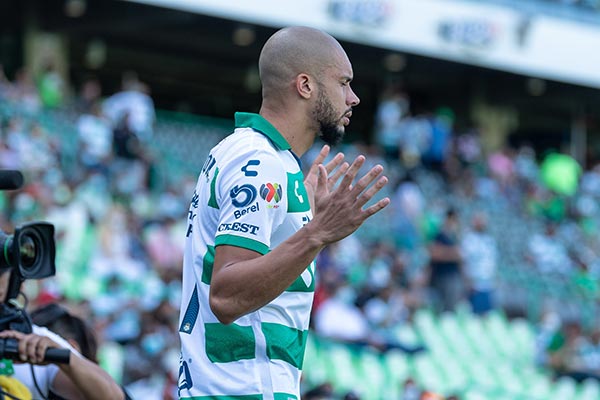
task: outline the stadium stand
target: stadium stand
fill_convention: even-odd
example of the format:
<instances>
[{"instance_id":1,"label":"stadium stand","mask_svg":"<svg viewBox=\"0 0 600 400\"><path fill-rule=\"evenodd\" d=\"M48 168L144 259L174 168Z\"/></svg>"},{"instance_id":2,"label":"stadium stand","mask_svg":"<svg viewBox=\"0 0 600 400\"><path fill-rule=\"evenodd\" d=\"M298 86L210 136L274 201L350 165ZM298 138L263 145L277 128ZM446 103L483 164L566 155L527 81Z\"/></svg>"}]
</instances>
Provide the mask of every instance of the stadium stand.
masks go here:
<instances>
[{"instance_id":1,"label":"stadium stand","mask_svg":"<svg viewBox=\"0 0 600 400\"><path fill-rule=\"evenodd\" d=\"M524 146L485 155L479 141L484 133L449 128L444 159L433 159L427 154L439 113L402 116L400 154L385 154L381 148L356 142L343 145L349 158L362 151L369 154L369 162L385 164L395 184L386 189L395 205L371 220L357 234L323 251L317 260L321 282L316 294L315 315L327 301L336 301L369 328L368 335L376 341L348 343L323 336L317 326L308 339L304 373L304 391L325 385L333 391L329 398L342 398L351 392L363 399L407 399L419 392L471 400L486 399L590 400L600 398L600 347L597 333L600 262L597 236L600 225L600 171L594 162L577 176L574 194L556 192L542 174L545 157ZM24 78L0 82L0 167L24 170L27 185L18 192L0 192L0 227L8 233L21 221L44 218L57 225L57 278L26 284L32 306L56 299L91 319L101 339L101 364L137 398L176 398L179 349L176 338L183 231L189 195L208 150L231 130L232 121L157 110L151 140L138 142L128 129L114 122L95 121L110 130L110 146L104 157L81 158L86 144L80 130L80 117L90 112L67 102L59 107L43 106L31 81ZM436 291L429 285L430 246L438 234L447 209L458 210L457 239L463 237L476 213L486 214L488 230L499 250L492 276L493 308L482 316L472 312L465 288L460 304L452 311L439 312L433 300ZM125 142L135 146L118 150L114 139L117 127ZM565 262L555 266L543 257L548 253ZM424 142L409 142L420 128ZM315 152L308 152L303 161L307 166ZM405 351L423 346L425 351Z\"/></svg>"}]
</instances>

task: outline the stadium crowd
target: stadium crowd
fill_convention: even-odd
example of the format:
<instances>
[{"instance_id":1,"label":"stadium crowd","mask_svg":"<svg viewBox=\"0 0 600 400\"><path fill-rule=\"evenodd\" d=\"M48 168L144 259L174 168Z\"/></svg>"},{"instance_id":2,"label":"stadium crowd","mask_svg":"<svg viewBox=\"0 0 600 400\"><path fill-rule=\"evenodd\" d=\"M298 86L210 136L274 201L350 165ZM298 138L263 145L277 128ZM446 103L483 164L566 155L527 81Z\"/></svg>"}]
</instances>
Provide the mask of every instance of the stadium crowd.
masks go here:
<instances>
[{"instance_id":1,"label":"stadium crowd","mask_svg":"<svg viewBox=\"0 0 600 400\"><path fill-rule=\"evenodd\" d=\"M395 348L410 354L428 351L419 343L405 343L396 333L401 326L412 324L416 310L427 308L443 314L467 303L477 316L499 309L532 318L536 324L536 363L559 376L568 375L578 380L600 377L600 333L595 311L599 300L600 244L596 239L600 228L600 163L591 158L585 170L565 153L536 154L532 146L506 147L488 154L480 141L485 131L455 127L453 111L447 107L416 114L409 95L393 88L385 92L376 114L375 144L349 143L342 147L348 158L362 151L370 162L384 164L394 185L389 189L393 205L352 236L324 250L317 259L319 278L313 310L313 328L316 335L385 352ZM46 220L57 226L57 276L51 279L26 283L31 308L57 301L92 324L100 342L100 363L137 398L177 399L178 315L185 213L198 171L191 171L173 183L161 176L164 148L157 148L153 140L166 133L157 131L155 112L149 89L132 75L125 76L121 92L106 96L98 80L87 80L76 95L68 95L65 84L49 67L36 79L23 68L12 80L0 73L0 168L23 170L27 181L21 190L0 192L0 229L9 233L23 221ZM360 385L351 393L338 393L330 381L306 388L305 399L359 399ZM440 398L410 378L403 383L403 400ZM200 139L190 135L184 139L189 148ZM304 156L303 165L310 165L314 150ZM532 290L538 295L534 305L530 296Z\"/></svg>"}]
</instances>

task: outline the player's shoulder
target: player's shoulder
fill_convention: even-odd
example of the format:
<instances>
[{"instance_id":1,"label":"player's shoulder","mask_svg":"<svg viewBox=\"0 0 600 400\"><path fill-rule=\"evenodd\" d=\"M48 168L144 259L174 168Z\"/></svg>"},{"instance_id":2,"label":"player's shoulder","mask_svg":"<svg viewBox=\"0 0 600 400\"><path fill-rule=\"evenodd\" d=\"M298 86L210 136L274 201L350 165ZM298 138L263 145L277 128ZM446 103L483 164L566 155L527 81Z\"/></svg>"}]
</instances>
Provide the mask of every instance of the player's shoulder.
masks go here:
<instances>
[{"instance_id":1,"label":"player's shoulder","mask_svg":"<svg viewBox=\"0 0 600 400\"><path fill-rule=\"evenodd\" d=\"M232 162L259 157L263 159L280 160L282 156L281 153L266 136L261 133L250 128L237 128L233 133L228 136L214 148L212 153L222 162Z\"/></svg>"}]
</instances>

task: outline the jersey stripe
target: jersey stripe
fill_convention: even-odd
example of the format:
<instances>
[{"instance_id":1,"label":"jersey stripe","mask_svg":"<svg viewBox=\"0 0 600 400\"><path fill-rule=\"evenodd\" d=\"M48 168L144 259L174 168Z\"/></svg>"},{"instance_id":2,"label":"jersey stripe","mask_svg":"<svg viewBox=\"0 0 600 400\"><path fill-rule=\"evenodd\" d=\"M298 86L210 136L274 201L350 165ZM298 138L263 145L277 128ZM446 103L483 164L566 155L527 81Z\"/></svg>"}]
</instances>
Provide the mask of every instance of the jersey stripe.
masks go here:
<instances>
[{"instance_id":1,"label":"jersey stripe","mask_svg":"<svg viewBox=\"0 0 600 400\"><path fill-rule=\"evenodd\" d=\"M219 235L215 240L215 247L221 245L230 245L244 248L252 250L257 252L263 255L269 252L269 248L262 243L254 240L242 237L231 235Z\"/></svg>"},{"instance_id":2,"label":"jersey stripe","mask_svg":"<svg viewBox=\"0 0 600 400\"><path fill-rule=\"evenodd\" d=\"M262 323L261 328L265 336L267 345L267 356L271 359L278 359L287 362L300 370L302 369L306 339L308 334L308 330L301 331L287 326L275 323Z\"/></svg>"},{"instance_id":3,"label":"jersey stripe","mask_svg":"<svg viewBox=\"0 0 600 400\"><path fill-rule=\"evenodd\" d=\"M255 339L253 331L250 326L242 326L235 324L226 325L218 323L204 323L206 339L206 353L210 361L216 363L224 363L237 361L247 359L254 359L256 355L255 352Z\"/></svg>"}]
</instances>

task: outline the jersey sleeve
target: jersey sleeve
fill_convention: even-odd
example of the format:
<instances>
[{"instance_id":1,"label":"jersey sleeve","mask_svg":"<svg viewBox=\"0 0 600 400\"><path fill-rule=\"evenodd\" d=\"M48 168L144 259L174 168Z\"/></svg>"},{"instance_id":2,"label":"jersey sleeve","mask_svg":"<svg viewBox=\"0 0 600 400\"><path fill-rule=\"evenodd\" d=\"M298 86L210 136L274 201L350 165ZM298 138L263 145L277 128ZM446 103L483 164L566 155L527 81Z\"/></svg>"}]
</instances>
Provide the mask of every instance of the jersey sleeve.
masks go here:
<instances>
[{"instance_id":1,"label":"jersey sleeve","mask_svg":"<svg viewBox=\"0 0 600 400\"><path fill-rule=\"evenodd\" d=\"M249 249L265 255L270 250L272 234L284 220L287 209L287 203L285 187L287 176L283 164L276 154L265 150L260 150L238 155L230 161L220 174L217 182L218 204L220 212L215 241L215 246L224 245L231 245Z\"/></svg>"}]
</instances>

